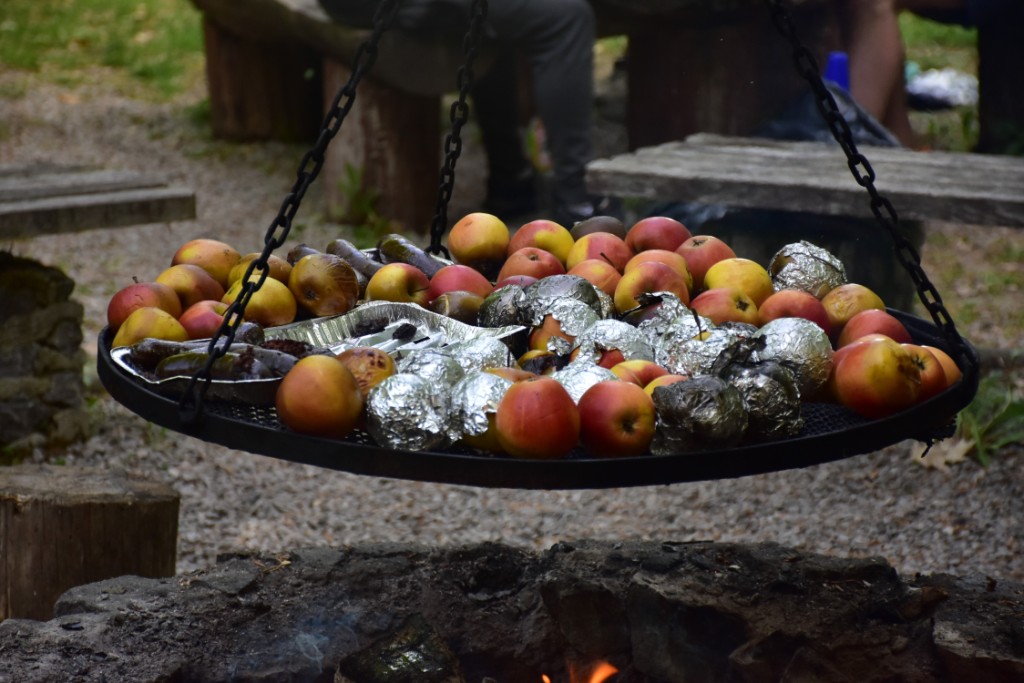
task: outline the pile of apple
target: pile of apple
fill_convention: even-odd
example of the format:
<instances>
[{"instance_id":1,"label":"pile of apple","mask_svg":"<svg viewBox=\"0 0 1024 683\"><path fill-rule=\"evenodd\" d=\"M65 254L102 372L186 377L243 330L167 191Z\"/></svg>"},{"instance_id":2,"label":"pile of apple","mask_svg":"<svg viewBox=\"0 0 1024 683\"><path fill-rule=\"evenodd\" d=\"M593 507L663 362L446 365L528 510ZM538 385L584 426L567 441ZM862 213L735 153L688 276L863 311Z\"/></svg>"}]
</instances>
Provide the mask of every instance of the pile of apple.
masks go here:
<instances>
[{"instance_id":1,"label":"pile of apple","mask_svg":"<svg viewBox=\"0 0 1024 683\"><path fill-rule=\"evenodd\" d=\"M455 224L446 241L454 263L424 269L422 259L352 268L343 258L304 247L293 249L287 260L271 256L268 276L245 310L246 319L266 327L287 324L298 318L342 314L365 300L407 301L472 324L488 295L509 284L525 286L549 276L569 274L583 278L609 296L617 315L629 312L647 293L668 292L715 324L735 322L761 326L778 318L797 317L813 321L829 336L835 350L830 378L817 394L803 400L837 402L872 420L895 413L937 394L960 378L960 370L942 349L915 344L902 322L887 312L879 296L861 284L847 283L817 295L798 289L776 290L767 267L736 255L724 241L711 235L692 235L682 223L667 217L644 218L627 229L617 220L599 216L568 229L550 220L534 220L511 233L503 222L490 214L470 213ZM556 365L543 362L556 355L554 337L571 347L574 340L550 314L528 333L529 350L513 366L485 370L508 384L483 433L463 436L469 447L529 458L559 458L580 445L598 458L646 454L656 429L655 388L688 379L649 360L629 359L616 349L602 350L596 361L619 379L597 382L576 401L552 375ZM180 246L167 269L150 282L134 282L115 294L108 307L108 325L115 333L114 346L128 345L147 337L181 341L211 337L219 327L228 304L238 296L247 267L257 254L244 255L221 241L200 238ZM342 439L363 422L371 391L396 372L394 360L382 351L371 347L346 350L344 357L312 356L299 361L280 383L276 404L281 421L294 431Z\"/></svg>"}]
</instances>

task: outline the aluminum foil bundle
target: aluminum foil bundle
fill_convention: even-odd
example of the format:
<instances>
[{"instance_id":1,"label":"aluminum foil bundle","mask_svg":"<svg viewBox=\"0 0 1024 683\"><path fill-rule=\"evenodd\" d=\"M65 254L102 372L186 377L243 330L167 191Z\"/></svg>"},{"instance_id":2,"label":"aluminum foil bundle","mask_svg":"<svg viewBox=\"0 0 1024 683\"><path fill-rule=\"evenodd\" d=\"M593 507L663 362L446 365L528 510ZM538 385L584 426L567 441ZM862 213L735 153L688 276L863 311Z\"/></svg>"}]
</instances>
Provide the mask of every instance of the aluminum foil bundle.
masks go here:
<instances>
[{"instance_id":1,"label":"aluminum foil bundle","mask_svg":"<svg viewBox=\"0 0 1024 683\"><path fill-rule=\"evenodd\" d=\"M800 394L795 375L787 368L773 361L767 361L759 364L748 366L735 365L727 369L724 378L739 390L747 409L748 416L747 441L760 442L776 440L797 435L805 425L801 413Z\"/></svg>"},{"instance_id":2,"label":"aluminum foil bundle","mask_svg":"<svg viewBox=\"0 0 1024 683\"><path fill-rule=\"evenodd\" d=\"M528 325L528 298L523 288L518 285L511 284L500 288L494 291L486 297L478 312L477 322L482 327L504 327L510 325Z\"/></svg>"},{"instance_id":3,"label":"aluminum foil bundle","mask_svg":"<svg viewBox=\"0 0 1024 683\"><path fill-rule=\"evenodd\" d=\"M503 367L512 365L515 361L513 354L505 343L495 337L481 337L479 338L460 341L444 347L444 351L458 362L465 374L475 370L481 370L492 367Z\"/></svg>"},{"instance_id":4,"label":"aluminum foil bundle","mask_svg":"<svg viewBox=\"0 0 1024 683\"><path fill-rule=\"evenodd\" d=\"M585 330L576 339L580 357L587 357L595 362L599 360L602 351L618 349L626 360L640 359L645 360L654 360L653 348L646 338L638 329L627 323L612 319L597 321Z\"/></svg>"},{"instance_id":5,"label":"aluminum foil bundle","mask_svg":"<svg viewBox=\"0 0 1024 683\"><path fill-rule=\"evenodd\" d=\"M832 368L833 350L827 334L815 323L802 318L779 318L764 324L755 336L764 337L764 348L755 353L754 361L775 361L791 370L796 377L801 396L811 396L826 383Z\"/></svg>"},{"instance_id":6,"label":"aluminum foil bundle","mask_svg":"<svg viewBox=\"0 0 1024 683\"><path fill-rule=\"evenodd\" d=\"M783 246L772 258L768 267L775 291L794 289L806 291L819 299L832 289L847 282L845 268L839 259L826 250L806 241L801 241Z\"/></svg>"},{"instance_id":7,"label":"aluminum foil bundle","mask_svg":"<svg viewBox=\"0 0 1024 683\"><path fill-rule=\"evenodd\" d=\"M673 328L660 338L655 347L654 361L674 374L683 374L692 377L711 374L720 354L740 338L737 334L727 329L715 328L702 335L686 325Z\"/></svg>"},{"instance_id":8,"label":"aluminum foil bundle","mask_svg":"<svg viewBox=\"0 0 1024 683\"><path fill-rule=\"evenodd\" d=\"M586 304L576 299L567 298L550 302L545 309L534 309L531 324L534 328L542 325L545 318L549 316L558 322L562 332L574 339L583 333L599 319L596 313ZM559 354L568 354L576 344L559 336L553 336L547 341L546 350Z\"/></svg>"},{"instance_id":9,"label":"aluminum foil bundle","mask_svg":"<svg viewBox=\"0 0 1024 683\"><path fill-rule=\"evenodd\" d=\"M389 377L371 390L367 398L366 411L367 430L380 447L401 450L420 451L448 445L451 432L450 391L447 387L440 388L429 380L414 374L400 373Z\"/></svg>"},{"instance_id":10,"label":"aluminum foil bundle","mask_svg":"<svg viewBox=\"0 0 1024 683\"><path fill-rule=\"evenodd\" d=\"M551 377L562 384L576 404L588 389L599 382L607 380L620 380L617 376L608 369L587 361L576 361L553 373Z\"/></svg>"},{"instance_id":11,"label":"aluminum foil bundle","mask_svg":"<svg viewBox=\"0 0 1024 683\"><path fill-rule=\"evenodd\" d=\"M622 319L626 322L646 331L652 330L658 333L670 326L672 322L678 318L692 315L691 310L674 294L667 292L661 292L656 295L652 294L643 294L638 297L639 306L623 314Z\"/></svg>"},{"instance_id":12,"label":"aluminum foil bundle","mask_svg":"<svg viewBox=\"0 0 1024 683\"><path fill-rule=\"evenodd\" d=\"M409 353L396 363L396 369L398 373L407 373L419 376L443 390L448 391L465 375L464 371L458 360L444 349L421 349Z\"/></svg>"},{"instance_id":13,"label":"aluminum foil bundle","mask_svg":"<svg viewBox=\"0 0 1024 683\"><path fill-rule=\"evenodd\" d=\"M602 312L602 304L596 288L587 280L575 275L564 274L545 277L529 285L525 290L530 321L543 318L544 312L548 311L556 301L569 299L576 300L585 304L599 317Z\"/></svg>"},{"instance_id":14,"label":"aluminum foil bundle","mask_svg":"<svg viewBox=\"0 0 1024 683\"><path fill-rule=\"evenodd\" d=\"M451 418L449 440L455 442L466 436L478 436L484 434L489 426L489 415L494 414L502 398L513 382L488 372L474 371L469 373L454 386L451 395Z\"/></svg>"},{"instance_id":15,"label":"aluminum foil bundle","mask_svg":"<svg viewBox=\"0 0 1024 683\"><path fill-rule=\"evenodd\" d=\"M661 387L655 389L652 396L657 412L656 432L651 445L651 452L656 455L666 455L697 450L727 448L737 445L744 437L748 422L747 410L739 389L717 377L703 376Z\"/></svg>"},{"instance_id":16,"label":"aluminum foil bundle","mask_svg":"<svg viewBox=\"0 0 1024 683\"><path fill-rule=\"evenodd\" d=\"M683 306L682 313L672 318L667 318L668 310L664 317L658 316L640 323L638 329L642 332L654 349L670 343L668 339L674 339L676 344L695 337L703 332L712 331L716 326L713 321L708 318L699 315Z\"/></svg>"}]
</instances>

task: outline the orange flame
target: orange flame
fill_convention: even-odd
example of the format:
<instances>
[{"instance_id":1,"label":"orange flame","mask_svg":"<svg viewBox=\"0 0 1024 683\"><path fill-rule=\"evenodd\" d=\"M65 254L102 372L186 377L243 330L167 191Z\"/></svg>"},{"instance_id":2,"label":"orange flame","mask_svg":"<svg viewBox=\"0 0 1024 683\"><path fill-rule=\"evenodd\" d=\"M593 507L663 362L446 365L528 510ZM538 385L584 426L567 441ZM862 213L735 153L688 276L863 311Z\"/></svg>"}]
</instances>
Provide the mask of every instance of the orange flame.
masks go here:
<instances>
[{"instance_id":1,"label":"orange flame","mask_svg":"<svg viewBox=\"0 0 1024 683\"><path fill-rule=\"evenodd\" d=\"M588 675L586 673L578 674L574 667L570 666L569 671L570 683L602 683L614 674L618 673L618 669L609 663L605 662L600 662L594 665L587 678L583 677ZM542 683L552 683L551 677L542 674Z\"/></svg>"}]
</instances>

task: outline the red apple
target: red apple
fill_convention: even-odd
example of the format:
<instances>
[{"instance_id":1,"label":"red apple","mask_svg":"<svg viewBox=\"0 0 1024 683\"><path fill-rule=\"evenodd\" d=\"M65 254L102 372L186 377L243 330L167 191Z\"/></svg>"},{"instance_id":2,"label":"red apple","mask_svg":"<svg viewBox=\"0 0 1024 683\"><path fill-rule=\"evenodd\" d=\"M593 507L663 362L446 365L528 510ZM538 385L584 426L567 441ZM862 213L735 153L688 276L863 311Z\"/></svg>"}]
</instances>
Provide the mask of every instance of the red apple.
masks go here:
<instances>
[{"instance_id":1,"label":"red apple","mask_svg":"<svg viewBox=\"0 0 1024 683\"><path fill-rule=\"evenodd\" d=\"M297 432L331 438L343 438L353 431L361 418L364 406L363 396L357 380L345 364L335 357L324 355L311 355L301 359L288 371L277 389L275 403L279 418L288 428Z\"/></svg>"},{"instance_id":2,"label":"red apple","mask_svg":"<svg viewBox=\"0 0 1024 683\"><path fill-rule=\"evenodd\" d=\"M505 259L510 239L509 230L503 221L491 214L476 212L465 216L455 223L449 233L447 243L449 251L455 261L474 268L491 278Z\"/></svg>"},{"instance_id":3,"label":"red apple","mask_svg":"<svg viewBox=\"0 0 1024 683\"><path fill-rule=\"evenodd\" d=\"M153 282L137 282L126 286L119 290L113 295L108 303L107 312L107 324L111 331L116 331L130 314L139 308L150 307L162 309L176 319L182 314L182 308L180 300L174 289L165 284Z\"/></svg>"},{"instance_id":4,"label":"red apple","mask_svg":"<svg viewBox=\"0 0 1024 683\"><path fill-rule=\"evenodd\" d=\"M881 298L871 290L863 285L856 283L846 283L831 290L824 295L821 300L828 316L832 331L833 338L839 335L846 324L853 316L862 311L874 309L885 310L885 306Z\"/></svg>"},{"instance_id":5,"label":"red apple","mask_svg":"<svg viewBox=\"0 0 1024 683\"><path fill-rule=\"evenodd\" d=\"M691 293L693 292L693 278L684 257L676 252L662 249L651 249L639 252L628 261L623 271L624 273L628 271L634 266L639 263L647 261L655 261L663 263L667 265L683 275L687 282Z\"/></svg>"},{"instance_id":6,"label":"red apple","mask_svg":"<svg viewBox=\"0 0 1024 683\"><path fill-rule=\"evenodd\" d=\"M704 278L708 269L717 262L725 259L735 257L735 253L725 242L718 238L710 235L696 235L685 240L675 251L685 258L693 280L694 292L704 288Z\"/></svg>"},{"instance_id":7,"label":"red apple","mask_svg":"<svg viewBox=\"0 0 1024 683\"><path fill-rule=\"evenodd\" d=\"M733 257L721 260L710 267L704 275L704 288L709 289L728 287L737 289L750 297L758 307L774 292L774 288L771 277L765 268L753 260Z\"/></svg>"},{"instance_id":8,"label":"red apple","mask_svg":"<svg viewBox=\"0 0 1024 683\"><path fill-rule=\"evenodd\" d=\"M622 313L637 306L637 297L645 293L666 291L675 294L683 304L689 304L689 289L687 280L671 267L656 261L647 261L638 264L623 274L616 288L613 298L616 311Z\"/></svg>"},{"instance_id":9,"label":"red apple","mask_svg":"<svg viewBox=\"0 0 1024 683\"><path fill-rule=\"evenodd\" d=\"M699 314L712 320L716 325L726 322L741 322L757 326L759 323L758 308L750 297L736 289L727 287L706 290L697 295L690 304L691 308Z\"/></svg>"},{"instance_id":10,"label":"red apple","mask_svg":"<svg viewBox=\"0 0 1024 683\"><path fill-rule=\"evenodd\" d=\"M789 289L776 292L768 297L758 308L759 325L763 325L772 320L784 317L800 317L811 321L819 325L827 334L831 335L831 325L826 311L821 301L806 291Z\"/></svg>"},{"instance_id":11,"label":"red apple","mask_svg":"<svg viewBox=\"0 0 1024 683\"><path fill-rule=\"evenodd\" d=\"M920 372L910 353L894 341L882 340L873 342L857 344L834 367L834 388L839 402L866 418L875 419L887 416L910 407L919 399L921 381Z\"/></svg>"},{"instance_id":12,"label":"red apple","mask_svg":"<svg viewBox=\"0 0 1024 683\"><path fill-rule=\"evenodd\" d=\"M171 266L163 271L156 277L155 281L168 286L175 290L179 298L183 311L198 301L209 300L219 300L225 293L224 287L205 270L194 264L179 264Z\"/></svg>"},{"instance_id":13,"label":"red apple","mask_svg":"<svg viewBox=\"0 0 1024 683\"><path fill-rule=\"evenodd\" d=\"M224 316L229 306L218 300L205 300L194 303L180 315L179 321L188 334L189 339L203 339L212 338L220 328L224 320Z\"/></svg>"},{"instance_id":14,"label":"red apple","mask_svg":"<svg viewBox=\"0 0 1024 683\"><path fill-rule=\"evenodd\" d=\"M134 310L123 322L115 335L112 343L112 347L128 346L147 338L152 338L173 341L184 341L188 339L187 333L180 323L165 310L154 307L143 307Z\"/></svg>"},{"instance_id":15,"label":"red apple","mask_svg":"<svg viewBox=\"0 0 1024 683\"><path fill-rule=\"evenodd\" d=\"M610 263L602 259L587 259L575 265L569 270L568 274L582 277L610 296L614 295L615 288L621 278L621 273Z\"/></svg>"},{"instance_id":16,"label":"red apple","mask_svg":"<svg viewBox=\"0 0 1024 683\"><path fill-rule=\"evenodd\" d=\"M945 371L942 365L930 349L915 344L903 343L902 345L910 354L920 373L921 382L918 400L923 401L945 390L948 386Z\"/></svg>"},{"instance_id":17,"label":"red apple","mask_svg":"<svg viewBox=\"0 0 1024 683\"><path fill-rule=\"evenodd\" d=\"M836 348L840 348L866 335L874 333L883 334L898 343L913 343L911 336L902 323L888 312L876 309L868 309L854 315L843 327L836 341Z\"/></svg>"},{"instance_id":18,"label":"red apple","mask_svg":"<svg viewBox=\"0 0 1024 683\"><path fill-rule=\"evenodd\" d=\"M672 218L661 216L653 216L644 218L636 222L627 232L625 242L635 253L656 249L674 251L684 242L691 237L690 231L680 222Z\"/></svg>"},{"instance_id":19,"label":"red apple","mask_svg":"<svg viewBox=\"0 0 1024 683\"><path fill-rule=\"evenodd\" d=\"M495 422L499 442L503 450L514 457L537 459L555 459L564 457L578 444L580 432L580 416L578 408L567 390L555 379L543 376L516 381L505 393L497 408Z\"/></svg>"},{"instance_id":20,"label":"red apple","mask_svg":"<svg viewBox=\"0 0 1024 683\"><path fill-rule=\"evenodd\" d=\"M581 397L579 402L580 440L590 455L601 457L629 457L642 455L647 452L655 432L656 412L652 398L639 385L618 380L605 380L592 385Z\"/></svg>"},{"instance_id":21,"label":"red apple","mask_svg":"<svg viewBox=\"0 0 1024 683\"><path fill-rule=\"evenodd\" d=\"M524 224L514 231L508 246L507 255L509 256L523 247L536 247L552 253L565 265L569 253L575 241L568 229L551 220L539 219Z\"/></svg>"},{"instance_id":22,"label":"red apple","mask_svg":"<svg viewBox=\"0 0 1024 683\"><path fill-rule=\"evenodd\" d=\"M622 360L609 369L621 380L634 383L641 387L647 386L651 381L668 373L666 368L652 361L641 359Z\"/></svg>"},{"instance_id":23,"label":"red apple","mask_svg":"<svg viewBox=\"0 0 1024 683\"><path fill-rule=\"evenodd\" d=\"M430 280L424 272L412 265L400 262L396 262L385 265L373 275L367 284L365 294L367 300L381 300L394 302L415 303L427 308L430 298Z\"/></svg>"},{"instance_id":24,"label":"red apple","mask_svg":"<svg viewBox=\"0 0 1024 683\"><path fill-rule=\"evenodd\" d=\"M565 266L570 269L581 262L590 259L601 259L607 261L621 273L624 269L626 264L634 254L633 250L619 236L606 232L595 232L583 236L575 242L569 253Z\"/></svg>"},{"instance_id":25,"label":"red apple","mask_svg":"<svg viewBox=\"0 0 1024 683\"><path fill-rule=\"evenodd\" d=\"M501 281L517 275L525 275L541 279L547 276L565 274L565 268L560 260L553 253L534 247L523 247L507 257L498 274L497 280Z\"/></svg>"},{"instance_id":26,"label":"red apple","mask_svg":"<svg viewBox=\"0 0 1024 683\"><path fill-rule=\"evenodd\" d=\"M428 299L432 301L442 294L453 291L466 291L485 298L489 295L494 288L488 279L478 271L468 266L459 264L453 264L441 268L430 280Z\"/></svg>"},{"instance_id":27,"label":"red apple","mask_svg":"<svg viewBox=\"0 0 1024 683\"><path fill-rule=\"evenodd\" d=\"M172 258L171 265L186 263L197 265L206 270L223 288L229 288L229 276L232 269L241 259L241 254L227 243L217 240L205 238L198 238L189 241L182 245L175 253Z\"/></svg>"},{"instance_id":28,"label":"red apple","mask_svg":"<svg viewBox=\"0 0 1024 683\"><path fill-rule=\"evenodd\" d=\"M930 351L943 367L946 377L947 386L950 386L960 380L962 376L962 372L948 353L941 349L928 345L920 345L924 348Z\"/></svg>"}]
</instances>

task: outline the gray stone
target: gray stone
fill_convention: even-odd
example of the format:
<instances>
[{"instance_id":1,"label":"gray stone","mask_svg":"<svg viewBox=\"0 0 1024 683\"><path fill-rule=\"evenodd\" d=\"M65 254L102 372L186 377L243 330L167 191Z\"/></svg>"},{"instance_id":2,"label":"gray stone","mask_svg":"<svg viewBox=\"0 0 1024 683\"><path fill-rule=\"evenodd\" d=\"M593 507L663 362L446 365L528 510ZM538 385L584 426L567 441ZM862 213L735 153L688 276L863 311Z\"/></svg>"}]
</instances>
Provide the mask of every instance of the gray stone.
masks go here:
<instances>
[{"instance_id":1,"label":"gray stone","mask_svg":"<svg viewBox=\"0 0 1024 683\"><path fill-rule=\"evenodd\" d=\"M238 554L224 557L215 568L161 580L126 577L72 589L59 600L51 622L7 621L0 625L0 682L6 672L18 672L20 682L63 680L202 681L333 680L340 663L379 644L400 642L403 624L418 614L456 658L465 681L499 680L505 683L537 683L542 673L564 681L566 661L608 660L620 669L615 683L660 683L680 681L846 681L868 683L897 680L943 683L951 680L1020 681L1024 672L1024 585L942 576L901 577L883 560L824 557L772 544L687 543L578 541L536 554L494 543L440 548L387 544L298 551L271 556Z\"/></svg>"}]
</instances>

